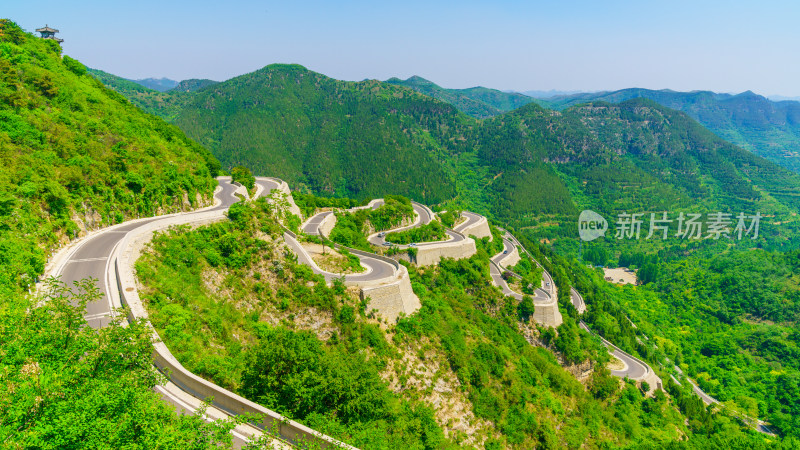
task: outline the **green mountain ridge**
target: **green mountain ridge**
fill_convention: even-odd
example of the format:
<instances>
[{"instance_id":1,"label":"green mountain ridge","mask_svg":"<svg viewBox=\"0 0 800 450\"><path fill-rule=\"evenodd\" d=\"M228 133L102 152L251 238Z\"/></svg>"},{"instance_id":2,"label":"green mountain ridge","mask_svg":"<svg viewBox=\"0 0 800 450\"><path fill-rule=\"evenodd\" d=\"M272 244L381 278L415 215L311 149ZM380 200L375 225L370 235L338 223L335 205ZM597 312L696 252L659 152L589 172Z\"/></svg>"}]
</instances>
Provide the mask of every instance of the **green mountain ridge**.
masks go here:
<instances>
[{"instance_id":1,"label":"green mountain ridge","mask_svg":"<svg viewBox=\"0 0 800 450\"><path fill-rule=\"evenodd\" d=\"M180 82L174 87L169 90L170 91L191 92L211 86L218 83L217 81L206 79L188 79Z\"/></svg>"},{"instance_id":2,"label":"green mountain ridge","mask_svg":"<svg viewBox=\"0 0 800 450\"><path fill-rule=\"evenodd\" d=\"M368 198L392 192L432 203L437 203L456 195L452 177L445 173L426 144L437 131L423 128L426 121L438 126L446 122L455 130L463 120L450 105L435 101L411 90L374 81L341 82L310 71L298 65L270 65L258 71L231 79L195 93L173 121L188 135L217 154L224 167L244 165L258 174L269 174L283 178L293 186L304 185L316 192Z\"/></svg>"},{"instance_id":3,"label":"green mountain ridge","mask_svg":"<svg viewBox=\"0 0 800 450\"><path fill-rule=\"evenodd\" d=\"M800 102L790 101L773 101L749 91L734 95L730 94L721 94L708 91L679 92L668 90L652 90L635 88L610 92L588 93L554 97L536 101L545 106L561 110L577 104L595 101L603 101L614 103L640 97L655 101L667 107L685 112L722 138L796 172L800 171Z\"/></svg>"},{"instance_id":4,"label":"green mountain ridge","mask_svg":"<svg viewBox=\"0 0 800 450\"><path fill-rule=\"evenodd\" d=\"M164 92L173 89L179 85L178 81L162 77L163 78L154 78L150 78L130 80L146 88L155 90L160 92Z\"/></svg>"},{"instance_id":5,"label":"green mountain ridge","mask_svg":"<svg viewBox=\"0 0 800 450\"><path fill-rule=\"evenodd\" d=\"M386 83L408 87L427 95L453 105L460 111L479 119L495 116L510 111L533 101L530 97L517 93L511 93L483 87L477 87L465 89L449 89L443 88L430 81L418 76L413 76L405 80L397 78L390 78Z\"/></svg>"},{"instance_id":6,"label":"green mountain ridge","mask_svg":"<svg viewBox=\"0 0 800 450\"><path fill-rule=\"evenodd\" d=\"M228 167L244 164L258 174L281 176L293 186L326 195L369 198L398 193L427 202L466 207L523 226L536 214L575 216L580 209L593 208L611 216L623 211L660 211L676 208L739 212L760 207L770 214L788 215L798 210L798 176L722 140L685 114L649 101L631 100L618 105L600 102L555 112L531 103L504 114L483 120L471 118L450 105L406 87L371 80L358 83L338 81L296 65L273 65L193 93L181 93L182 106L173 122L213 152Z\"/></svg>"}]
</instances>

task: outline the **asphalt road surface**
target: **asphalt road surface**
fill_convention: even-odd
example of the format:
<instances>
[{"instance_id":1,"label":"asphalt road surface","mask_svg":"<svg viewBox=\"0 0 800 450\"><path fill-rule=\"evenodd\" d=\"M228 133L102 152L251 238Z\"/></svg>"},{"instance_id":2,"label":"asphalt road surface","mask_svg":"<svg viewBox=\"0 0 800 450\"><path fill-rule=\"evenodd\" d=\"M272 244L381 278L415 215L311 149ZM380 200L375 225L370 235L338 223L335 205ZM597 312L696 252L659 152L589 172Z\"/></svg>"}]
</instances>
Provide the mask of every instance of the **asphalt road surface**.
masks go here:
<instances>
[{"instance_id":1,"label":"asphalt road surface","mask_svg":"<svg viewBox=\"0 0 800 450\"><path fill-rule=\"evenodd\" d=\"M460 232L464 229L476 222L480 220L482 216L471 212L464 211L461 215L467 219L453 229Z\"/></svg>"},{"instance_id":2,"label":"asphalt road surface","mask_svg":"<svg viewBox=\"0 0 800 450\"><path fill-rule=\"evenodd\" d=\"M512 252L515 246L514 242L507 238L503 238L504 250L491 258L490 273L495 285L499 286L504 294L521 300L523 295L510 289L506 281L502 278L502 274L506 269L502 268L499 263L508 253ZM535 303L549 303L552 301L543 288L537 288L531 296ZM542 277L544 285L545 275L549 276L545 270ZM517 278L519 275L512 272Z\"/></svg>"},{"instance_id":3,"label":"asphalt road surface","mask_svg":"<svg viewBox=\"0 0 800 450\"><path fill-rule=\"evenodd\" d=\"M102 297L88 304L85 316L89 325L93 328L99 328L105 326L110 322L112 306L108 289L116 286L109 286L109 276L113 270L112 263L109 259L115 248L128 232L149 223L164 218L162 216L127 222L96 234L85 241L72 253L54 276L61 279L68 287L73 287L75 282L87 278L94 278ZM215 196L222 202L212 210L227 209L239 199L232 194L237 189L227 178L223 178L218 180L222 190Z\"/></svg>"},{"instance_id":4,"label":"asphalt road surface","mask_svg":"<svg viewBox=\"0 0 800 450\"><path fill-rule=\"evenodd\" d=\"M579 314L585 313L586 306L583 298L578 291L571 287L571 298L572 302Z\"/></svg>"},{"instance_id":5,"label":"asphalt road surface","mask_svg":"<svg viewBox=\"0 0 800 450\"><path fill-rule=\"evenodd\" d=\"M363 282L377 280L395 275L396 267L390 263L380 259L362 255L356 255L367 269L366 273L343 275L348 282ZM298 256L298 261L311 267L314 272L323 275L328 282L333 279L342 277L342 275L323 271L316 268L306 253L301 249L301 244L290 236L286 235L286 242ZM333 213L329 211L319 213L311 217L303 227L302 231L310 235L321 235L319 228L325 217Z\"/></svg>"},{"instance_id":6,"label":"asphalt road surface","mask_svg":"<svg viewBox=\"0 0 800 450\"><path fill-rule=\"evenodd\" d=\"M626 353L606 344L611 354L625 363L627 367L622 370L610 370L610 373L615 376L622 378L627 377L631 379L637 379L645 376L647 372L647 367ZM585 323L586 322L580 321L580 327L591 334L594 334Z\"/></svg>"}]
</instances>

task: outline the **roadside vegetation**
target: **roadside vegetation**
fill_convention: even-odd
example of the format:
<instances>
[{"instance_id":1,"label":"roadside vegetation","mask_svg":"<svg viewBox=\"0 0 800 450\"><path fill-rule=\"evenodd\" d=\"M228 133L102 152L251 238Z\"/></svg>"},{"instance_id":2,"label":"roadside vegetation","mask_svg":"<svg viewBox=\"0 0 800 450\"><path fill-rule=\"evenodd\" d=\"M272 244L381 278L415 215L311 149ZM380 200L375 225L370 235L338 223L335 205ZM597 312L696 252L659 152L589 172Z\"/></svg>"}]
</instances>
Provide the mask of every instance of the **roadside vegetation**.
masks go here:
<instances>
[{"instance_id":1,"label":"roadside vegetation","mask_svg":"<svg viewBox=\"0 0 800 450\"><path fill-rule=\"evenodd\" d=\"M382 205L375 209L360 209L353 212L343 211L337 212L337 221L329 237L333 241L342 245L367 251L371 251L371 246L365 237L370 233L397 227L408 221L413 220L414 212L409 199L401 196L386 196Z\"/></svg>"},{"instance_id":2,"label":"roadside vegetation","mask_svg":"<svg viewBox=\"0 0 800 450\"><path fill-rule=\"evenodd\" d=\"M1 19L0 25L0 153L4 161L0 170L0 283L27 288L42 274L48 252L89 230L141 216L184 210L210 201L217 182L211 177L219 172L219 162L204 149L184 136L180 130L158 118L145 114L88 74L81 63L67 56L61 57L61 48L53 41L34 38L9 20Z\"/></svg>"},{"instance_id":3,"label":"roadside vegetation","mask_svg":"<svg viewBox=\"0 0 800 450\"><path fill-rule=\"evenodd\" d=\"M330 288L286 252L268 203L259 201L252 205L237 205L234 220L193 230L179 229L156 236L150 251L137 264L152 321L171 350L187 368L198 374L330 435L362 448L446 448L450 447L513 448L619 445L664 447L693 432L679 411L693 408L661 393L648 399L634 383L621 382L602 367L610 358L599 340L581 331L570 314L556 331L531 323L532 305L519 305L489 284L487 259L498 250L488 239L478 240L478 254L467 260L445 260L438 266L419 269L409 265L415 292L422 300L423 310L394 324L383 324L364 310L366 305L337 281ZM715 414L711 423L725 423L726 439L744 437L736 423ZM236 248L225 257L224 249Z\"/></svg>"},{"instance_id":4,"label":"roadside vegetation","mask_svg":"<svg viewBox=\"0 0 800 450\"><path fill-rule=\"evenodd\" d=\"M447 235L444 227L441 222L434 220L429 223L406 230L398 232L394 232L386 235L386 240L399 245L414 243L441 241L446 239Z\"/></svg>"},{"instance_id":5,"label":"roadside vegetation","mask_svg":"<svg viewBox=\"0 0 800 450\"><path fill-rule=\"evenodd\" d=\"M84 280L79 286L66 286L46 279L39 294L28 292L42 275L48 253L89 231L144 215L181 211L210 202L220 165L215 158L175 127L146 114L90 76L80 62L63 55L57 42L35 38L7 19L0 19L0 188L0 400L0 447L57 449L70 448L216 448L230 442L231 423L207 423L199 416L180 416L152 389L164 379L153 367L151 333L144 322L90 329L84 319L86 303L100 298L94 280Z\"/></svg>"}]
</instances>

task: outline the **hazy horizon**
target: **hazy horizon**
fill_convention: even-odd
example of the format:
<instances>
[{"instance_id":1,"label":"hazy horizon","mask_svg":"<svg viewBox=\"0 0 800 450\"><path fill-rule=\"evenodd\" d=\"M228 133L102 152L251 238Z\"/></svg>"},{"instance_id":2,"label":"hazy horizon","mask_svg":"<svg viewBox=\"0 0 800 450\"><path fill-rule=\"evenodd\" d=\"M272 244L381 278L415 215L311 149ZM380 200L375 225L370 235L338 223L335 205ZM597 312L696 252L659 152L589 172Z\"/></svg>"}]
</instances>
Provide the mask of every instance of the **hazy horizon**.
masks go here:
<instances>
[{"instance_id":1,"label":"hazy horizon","mask_svg":"<svg viewBox=\"0 0 800 450\"><path fill-rule=\"evenodd\" d=\"M130 79L157 78L182 79L205 78L222 81L276 62L295 63L340 80L406 78L415 74L448 88L486 87L509 91L612 91L633 87L682 91L705 90L735 94L750 90L764 96L800 97L800 61L791 57L800 42L793 20L800 12L800 5L782 1L768 4L674 2L661 5L613 0L601 5L584 0L541 5L510 1L495 2L465 1L453 6L412 1L396 6L357 1L339 5L322 2L290 4L242 0L225 3L176 1L167 3L142 0L135 7L92 0L75 4L47 1L6 6L2 14L30 32L46 24L59 29L65 53L92 67Z\"/></svg>"}]
</instances>

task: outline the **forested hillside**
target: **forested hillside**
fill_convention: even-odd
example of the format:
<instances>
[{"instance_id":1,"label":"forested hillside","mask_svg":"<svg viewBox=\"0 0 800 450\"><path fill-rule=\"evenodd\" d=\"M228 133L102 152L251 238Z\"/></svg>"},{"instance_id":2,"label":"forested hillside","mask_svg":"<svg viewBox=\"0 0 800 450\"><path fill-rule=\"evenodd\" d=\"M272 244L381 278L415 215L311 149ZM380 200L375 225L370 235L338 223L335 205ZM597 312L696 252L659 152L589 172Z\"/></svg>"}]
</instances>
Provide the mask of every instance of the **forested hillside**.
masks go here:
<instances>
[{"instance_id":1,"label":"forested hillside","mask_svg":"<svg viewBox=\"0 0 800 450\"><path fill-rule=\"evenodd\" d=\"M237 77L196 92L174 121L188 135L210 149L226 167L244 165L255 173L281 177L294 186L306 186L316 192L332 195L366 198L392 193L431 203L441 202L455 195L454 178L441 167L436 151L440 143L455 147L459 145L459 130L475 125L467 117L457 114L454 108L408 89L391 86L376 81L352 82L337 81L295 65L272 65L255 72Z\"/></svg>"},{"instance_id":2,"label":"forested hillside","mask_svg":"<svg viewBox=\"0 0 800 450\"><path fill-rule=\"evenodd\" d=\"M171 121L188 101L188 96L181 94L185 91L184 89L172 91L158 91L141 85L133 81L104 72L100 70L88 68L88 72L103 83L107 87L121 94L137 106L148 113L153 114Z\"/></svg>"},{"instance_id":3,"label":"forested hillside","mask_svg":"<svg viewBox=\"0 0 800 450\"><path fill-rule=\"evenodd\" d=\"M504 296L488 282L488 256L498 252L499 234L493 243L481 239L478 253L465 261L443 260L438 267L418 268L409 265L415 293L422 299L423 310L388 326L365 310L363 301L337 281L328 287L320 276L288 257L269 203L260 200L254 204L237 204L230 210L234 220L201 228L174 230L157 236L150 252L136 264L144 287L144 297L156 329L183 364L199 375L349 443L365 449L538 448L668 445L684 438L704 440L707 430L685 425L677 403L661 393L647 399L635 383L621 382L599 366L609 359L605 350L567 315L557 334L534 324L513 299ZM756 446L764 439L748 435L721 415L710 422L725 429L709 433L720 442L739 440ZM590 376L584 372L593 365L595 369Z\"/></svg>"},{"instance_id":4,"label":"forested hillside","mask_svg":"<svg viewBox=\"0 0 800 450\"><path fill-rule=\"evenodd\" d=\"M361 199L399 193L429 203L442 203L443 207L467 208L527 227L537 214L556 216L555 225L574 220L579 210L589 207L611 216L623 211L651 212L669 209L737 212L758 210L789 222L779 233L784 238L797 227L795 215L800 201L800 182L798 177L717 137L687 115L640 98L617 105L600 102L559 111L548 110L531 103L504 114L480 121L471 118L442 102L404 88L373 81L355 83L337 81L297 66L275 65L190 93L180 93L184 105L174 120L190 136L207 146L226 166L245 165L258 174L279 175L296 188L332 196L349 196ZM568 231L563 228L544 232L543 236ZM418 85L426 80L411 78Z\"/></svg>"},{"instance_id":5,"label":"forested hillside","mask_svg":"<svg viewBox=\"0 0 800 450\"><path fill-rule=\"evenodd\" d=\"M722 138L796 172L800 171L800 101L783 101L775 102L749 91L736 95L715 93L707 91L677 92L669 90L624 89L619 91L594 93L584 93L572 95L552 97L545 100L537 100L540 104L560 110L582 103L601 101L616 103L635 98L645 98L655 101L664 106L685 112Z\"/></svg>"},{"instance_id":6,"label":"forested hillside","mask_svg":"<svg viewBox=\"0 0 800 450\"><path fill-rule=\"evenodd\" d=\"M104 87L80 62L62 54L56 41L37 39L6 19L0 21L0 212L0 340L0 442L7 448L141 448L198 446L204 449L210 439L228 439L224 430L193 417L177 417L151 388L162 379L152 369L149 330L143 323L94 330L86 326L81 307L99 297L93 280L81 286L46 285L42 298L34 298L26 292L42 274L48 252L89 231L143 215L183 210L209 203L219 167L217 160L174 126L141 111L116 92Z\"/></svg>"}]
</instances>

